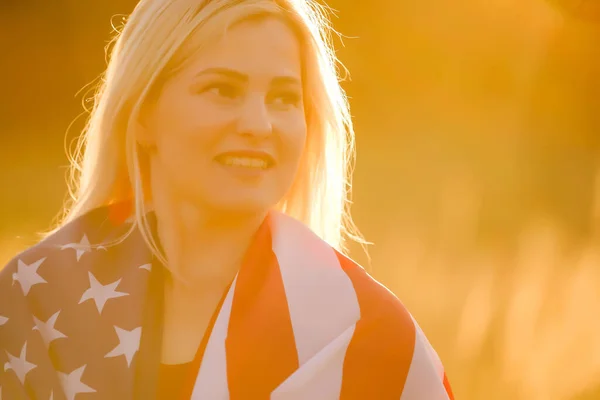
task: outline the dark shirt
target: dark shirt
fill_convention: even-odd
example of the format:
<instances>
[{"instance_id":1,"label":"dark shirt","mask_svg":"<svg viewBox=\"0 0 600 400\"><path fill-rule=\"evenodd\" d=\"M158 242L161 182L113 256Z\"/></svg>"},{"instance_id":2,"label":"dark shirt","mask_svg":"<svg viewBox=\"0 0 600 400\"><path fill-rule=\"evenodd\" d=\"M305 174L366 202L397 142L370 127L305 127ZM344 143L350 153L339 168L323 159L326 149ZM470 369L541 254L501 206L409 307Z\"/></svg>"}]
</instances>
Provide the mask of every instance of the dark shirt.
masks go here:
<instances>
[{"instance_id":1,"label":"dark shirt","mask_svg":"<svg viewBox=\"0 0 600 400\"><path fill-rule=\"evenodd\" d=\"M191 397L195 380L199 370L207 344L215 323L228 292L231 285L228 285L212 315L208 325L193 361L181 364L160 364L158 376L157 400L189 400Z\"/></svg>"}]
</instances>

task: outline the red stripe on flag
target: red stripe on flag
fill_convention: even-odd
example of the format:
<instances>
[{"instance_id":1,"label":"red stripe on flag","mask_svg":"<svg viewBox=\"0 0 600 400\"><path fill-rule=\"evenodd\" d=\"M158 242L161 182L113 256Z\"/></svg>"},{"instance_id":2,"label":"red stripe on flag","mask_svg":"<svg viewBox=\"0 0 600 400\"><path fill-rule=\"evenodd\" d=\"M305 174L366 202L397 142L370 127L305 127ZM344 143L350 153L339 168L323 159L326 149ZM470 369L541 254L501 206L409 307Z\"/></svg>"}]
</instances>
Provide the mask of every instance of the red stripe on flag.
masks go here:
<instances>
[{"instance_id":1,"label":"red stripe on flag","mask_svg":"<svg viewBox=\"0 0 600 400\"><path fill-rule=\"evenodd\" d=\"M243 263L237 278L232 307L226 344L228 383L231 400L244 399L268 399L272 391L297 369L299 365L293 331L282 278L276 258L271 249L271 237L267 221L261 228Z\"/></svg>"},{"instance_id":2,"label":"red stripe on flag","mask_svg":"<svg viewBox=\"0 0 600 400\"><path fill-rule=\"evenodd\" d=\"M446 374L444 372L443 383L449 398L449 400L454 400L454 396L452 391L450 383Z\"/></svg>"},{"instance_id":3,"label":"red stripe on flag","mask_svg":"<svg viewBox=\"0 0 600 400\"><path fill-rule=\"evenodd\" d=\"M343 377L340 400L362 399L400 399L411 363L415 344L416 330L410 315L401 303L392 293L369 276L364 269L346 257L338 253L338 259L343 269L351 280L356 292L362 317L357 323L355 332L347 350L343 370Z\"/></svg>"}]
</instances>

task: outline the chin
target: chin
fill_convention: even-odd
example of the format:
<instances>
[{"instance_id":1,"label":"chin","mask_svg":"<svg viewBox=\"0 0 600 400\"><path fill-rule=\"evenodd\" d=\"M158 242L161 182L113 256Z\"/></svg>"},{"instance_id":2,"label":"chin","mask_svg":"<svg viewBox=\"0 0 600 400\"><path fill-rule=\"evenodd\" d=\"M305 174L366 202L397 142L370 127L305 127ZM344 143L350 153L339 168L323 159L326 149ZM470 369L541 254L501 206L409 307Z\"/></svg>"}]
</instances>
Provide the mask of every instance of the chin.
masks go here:
<instances>
[{"instance_id":1,"label":"chin","mask_svg":"<svg viewBox=\"0 0 600 400\"><path fill-rule=\"evenodd\" d=\"M253 215L265 213L274 206L277 202L270 201L262 196L246 196L240 195L238 196L216 199L210 202L211 203L210 208L220 213L236 215Z\"/></svg>"}]
</instances>

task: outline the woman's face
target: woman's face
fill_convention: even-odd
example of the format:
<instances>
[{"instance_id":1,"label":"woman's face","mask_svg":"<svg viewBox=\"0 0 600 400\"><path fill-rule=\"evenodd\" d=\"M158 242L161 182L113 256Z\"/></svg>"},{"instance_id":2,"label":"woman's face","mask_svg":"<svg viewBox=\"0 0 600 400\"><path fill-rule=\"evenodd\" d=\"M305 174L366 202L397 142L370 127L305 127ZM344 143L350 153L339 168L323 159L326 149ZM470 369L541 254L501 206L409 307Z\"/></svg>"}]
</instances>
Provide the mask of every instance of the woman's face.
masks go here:
<instances>
[{"instance_id":1,"label":"woman's face","mask_svg":"<svg viewBox=\"0 0 600 400\"><path fill-rule=\"evenodd\" d=\"M231 27L223 37L204 49L185 67L167 81L157 99L150 106L143 120L148 139L156 150L152 154L151 167L152 182L160 181L161 190L168 190L178 198L215 211L262 212L278 203L293 184L307 136L302 87L300 45L292 30L283 21L272 17L241 22Z\"/></svg>"}]
</instances>

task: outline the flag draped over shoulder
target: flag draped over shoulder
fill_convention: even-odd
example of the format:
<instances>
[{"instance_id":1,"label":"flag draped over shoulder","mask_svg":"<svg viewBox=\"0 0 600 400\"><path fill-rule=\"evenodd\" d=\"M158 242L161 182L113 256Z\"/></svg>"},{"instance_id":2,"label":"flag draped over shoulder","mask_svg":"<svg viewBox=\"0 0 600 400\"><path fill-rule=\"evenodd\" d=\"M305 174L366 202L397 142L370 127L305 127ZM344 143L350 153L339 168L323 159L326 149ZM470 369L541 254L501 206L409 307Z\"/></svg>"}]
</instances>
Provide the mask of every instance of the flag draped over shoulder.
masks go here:
<instances>
[{"instance_id":1,"label":"flag draped over shoulder","mask_svg":"<svg viewBox=\"0 0 600 400\"><path fill-rule=\"evenodd\" d=\"M449 400L453 398L441 361L416 322L395 296L371 277L358 265L332 248L299 222L283 214L272 212L254 240L267 246L252 246L226 295L209 338L199 370L191 381L192 399L350 400L358 399ZM84 400L89 399L152 399L156 394L156 380L160 361L162 276L164 267L153 257L136 229L120 244L104 245L122 237L131 226L113 217L113 209L107 207L92 211L16 257L0 273L0 399ZM260 257L251 253L261 248Z\"/></svg>"}]
</instances>

